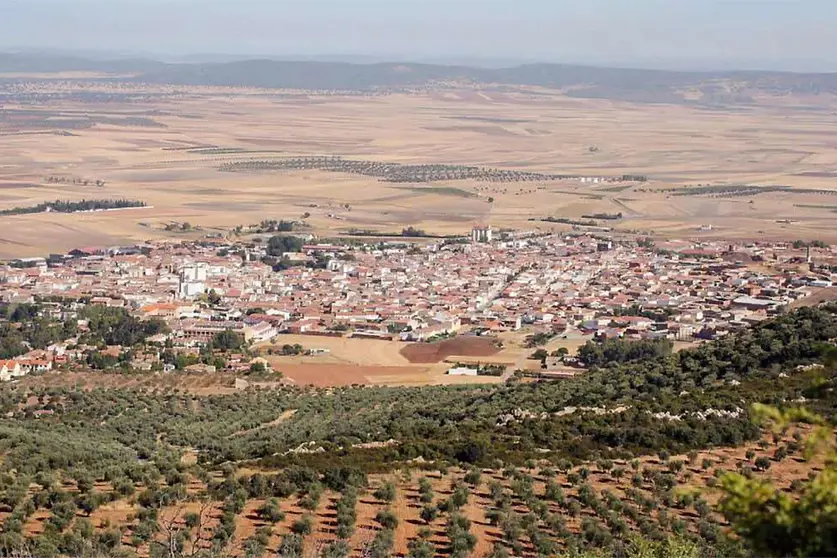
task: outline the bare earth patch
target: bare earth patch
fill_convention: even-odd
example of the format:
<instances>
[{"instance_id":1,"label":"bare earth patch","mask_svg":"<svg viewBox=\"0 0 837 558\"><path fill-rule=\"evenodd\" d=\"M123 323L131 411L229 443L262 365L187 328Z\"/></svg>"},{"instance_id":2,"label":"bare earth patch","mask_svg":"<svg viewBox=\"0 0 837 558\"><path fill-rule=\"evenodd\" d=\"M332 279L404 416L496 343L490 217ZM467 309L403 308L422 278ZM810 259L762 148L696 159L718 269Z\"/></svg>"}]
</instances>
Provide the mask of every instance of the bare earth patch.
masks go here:
<instances>
[{"instance_id":1,"label":"bare earth patch","mask_svg":"<svg viewBox=\"0 0 837 558\"><path fill-rule=\"evenodd\" d=\"M435 343L416 343L408 345L401 350L401 354L413 363L439 363L452 356L479 357L490 357L500 352L500 348L496 346L496 339L484 337L466 337L462 336Z\"/></svg>"},{"instance_id":2,"label":"bare earth patch","mask_svg":"<svg viewBox=\"0 0 837 558\"><path fill-rule=\"evenodd\" d=\"M286 378L301 386L309 385L319 387L361 385L408 385L413 384L424 385L432 382L426 368L405 367L365 366L318 364L289 364L281 366L281 370Z\"/></svg>"}]
</instances>

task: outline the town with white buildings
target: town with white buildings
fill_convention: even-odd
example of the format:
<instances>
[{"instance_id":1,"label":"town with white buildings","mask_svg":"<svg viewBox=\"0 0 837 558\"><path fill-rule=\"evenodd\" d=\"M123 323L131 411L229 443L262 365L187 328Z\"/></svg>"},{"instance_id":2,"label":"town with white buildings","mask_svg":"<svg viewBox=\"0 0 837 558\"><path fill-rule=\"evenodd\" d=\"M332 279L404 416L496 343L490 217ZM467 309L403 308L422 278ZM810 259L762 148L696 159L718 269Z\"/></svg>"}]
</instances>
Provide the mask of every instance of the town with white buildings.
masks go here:
<instances>
[{"instance_id":1,"label":"town with white buildings","mask_svg":"<svg viewBox=\"0 0 837 558\"><path fill-rule=\"evenodd\" d=\"M421 242L325 242L310 237L298 252L283 254L281 267L268 258L267 237L206 242L154 242L120 248L81 248L66 255L13 261L0 266L0 301L5 305L40 302L59 319L71 319L81 305L119 306L140 320L161 319L169 327L155 340L172 351L197 351L221 331L239 332L249 345L269 341L284 333L315 336L343 336L423 343L449 335L496 335L514 330L550 336L575 335L597 339L615 338L691 340L712 339L763 320L787 307L829 291L837 277L837 253L826 247L810 248L779 242L661 241L607 239L579 231L547 234L496 232L483 225L474 228L469 237ZM0 362L0 379L7 380L83 360L84 348L67 341ZM154 351L132 355L132 365L139 370L160 369ZM248 366L243 356L241 361L229 360L225 366ZM108 347L115 355L130 348Z\"/></svg>"}]
</instances>

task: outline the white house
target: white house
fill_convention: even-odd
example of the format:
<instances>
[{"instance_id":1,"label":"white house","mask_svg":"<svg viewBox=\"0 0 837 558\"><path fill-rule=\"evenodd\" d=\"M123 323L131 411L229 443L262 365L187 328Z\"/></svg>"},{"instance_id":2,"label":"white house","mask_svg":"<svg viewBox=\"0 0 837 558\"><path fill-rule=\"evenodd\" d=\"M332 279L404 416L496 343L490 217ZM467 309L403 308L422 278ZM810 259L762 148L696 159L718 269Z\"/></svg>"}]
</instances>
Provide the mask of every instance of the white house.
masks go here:
<instances>
[{"instance_id":1,"label":"white house","mask_svg":"<svg viewBox=\"0 0 837 558\"><path fill-rule=\"evenodd\" d=\"M246 326L243 331L246 340L256 343L260 342L267 341L278 335L278 331L274 325L267 321L261 321L255 324Z\"/></svg>"},{"instance_id":2,"label":"white house","mask_svg":"<svg viewBox=\"0 0 837 558\"><path fill-rule=\"evenodd\" d=\"M455 367L448 370L447 374L453 376L478 376L478 370L474 368L462 367Z\"/></svg>"},{"instance_id":3,"label":"white house","mask_svg":"<svg viewBox=\"0 0 837 558\"><path fill-rule=\"evenodd\" d=\"M52 366L53 364L51 360L41 359L26 359L28 360L23 360L18 363L21 370L21 375L33 372L44 372L52 370Z\"/></svg>"},{"instance_id":4,"label":"white house","mask_svg":"<svg viewBox=\"0 0 837 558\"><path fill-rule=\"evenodd\" d=\"M0 381L9 381L15 378L25 375L21 367L19 362L12 360L4 361L0 360Z\"/></svg>"}]
</instances>

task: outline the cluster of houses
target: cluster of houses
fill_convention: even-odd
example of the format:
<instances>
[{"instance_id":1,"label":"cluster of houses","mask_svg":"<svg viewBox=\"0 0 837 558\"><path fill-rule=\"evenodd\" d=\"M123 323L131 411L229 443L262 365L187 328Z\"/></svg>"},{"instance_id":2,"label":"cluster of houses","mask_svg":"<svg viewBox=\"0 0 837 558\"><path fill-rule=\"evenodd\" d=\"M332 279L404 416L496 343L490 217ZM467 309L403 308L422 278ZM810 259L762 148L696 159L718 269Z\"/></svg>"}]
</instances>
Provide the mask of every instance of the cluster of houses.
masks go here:
<instances>
[{"instance_id":1,"label":"cluster of houses","mask_svg":"<svg viewBox=\"0 0 837 558\"><path fill-rule=\"evenodd\" d=\"M46 372L52 370L54 365L58 365L68 362L72 355L68 355L58 347L51 347L49 350L33 351L14 359L4 360L0 360L0 381L5 382L24 376L33 372Z\"/></svg>"},{"instance_id":2,"label":"cluster of houses","mask_svg":"<svg viewBox=\"0 0 837 558\"><path fill-rule=\"evenodd\" d=\"M812 253L785 243L736 243L673 241L651 248L628 242L604 240L590 234L516 235L497 241L486 227L474 230L472 243L439 243L421 247L401 243L349 246L310 243L293 256L300 265L277 271L260 260L265 247L230 243L153 243L119 249L79 249L59 258L19 260L0 267L0 298L4 303L86 299L89 303L123 307L144 319L157 318L166 321L172 332L160 340L181 351L195 350L226 329L238 332L250 343L262 343L284 333L311 335L342 335L418 342L455 334L466 329L481 335L526 329L536 333L578 332L602 337L673 338L714 337L763 319L785 306L833 285L837 254L824 248ZM33 370L49 369L56 360L71 358L53 351L42 358L6 361L0 369L0 380L12 379ZM137 366L149 369L154 358L137 359Z\"/></svg>"}]
</instances>

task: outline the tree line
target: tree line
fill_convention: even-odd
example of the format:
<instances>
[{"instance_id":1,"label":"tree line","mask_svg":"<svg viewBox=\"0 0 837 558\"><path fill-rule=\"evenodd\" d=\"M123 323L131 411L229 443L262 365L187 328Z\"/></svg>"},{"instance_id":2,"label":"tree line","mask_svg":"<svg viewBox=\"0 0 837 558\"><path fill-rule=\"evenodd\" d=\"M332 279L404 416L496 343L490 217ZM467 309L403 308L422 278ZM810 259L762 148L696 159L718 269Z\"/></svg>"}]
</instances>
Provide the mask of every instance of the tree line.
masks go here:
<instances>
[{"instance_id":1,"label":"tree line","mask_svg":"<svg viewBox=\"0 0 837 558\"><path fill-rule=\"evenodd\" d=\"M95 199L91 200L70 201L68 200L57 200L53 202L45 202L32 206L11 208L11 209L0 210L0 215L15 215L41 213L46 212L71 213L87 211L106 210L129 208L146 207L145 202L126 199Z\"/></svg>"},{"instance_id":2,"label":"tree line","mask_svg":"<svg viewBox=\"0 0 837 558\"><path fill-rule=\"evenodd\" d=\"M641 344L633 348L617 342L589 349L592 368L577 380L478 386L300 388L254 389L227 395L198 396L173 390L0 387L0 495L7 499L6 510L26 518L26 487L36 475L73 475L89 486L88 479L109 481L115 491L136 492L141 509L132 535L141 543L154 540L161 523L153 510L185 498L183 452L189 447L199 456L194 472L203 476L213 497L223 501L225 514L212 536L221 546L233 536L237 511L250 493L279 498L295 492L309 506L317 506L321 485L346 488L368 475L423 462L432 467L505 468L513 482L513 497L526 501L532 485L514 469L535 462L566 470L574 495L563 495L566 514L576 514L582 524L576 540L580 548L608 547L624 537L626 525L637 525L643 535L658 541L657 533L679 533L669 519L640 524L636 509L649 506L647 493L629 494L621 503L585 485L584 461L602 462L602 471L617 471L606 464L643 455L686 454L710 447L739 445L762 436L761 423L751 409L752 402L785 406L804 397L807 405L829 417L835 410L837 306L798 309L721 340L673 354L664 343ZM522 521L498 490L496 526L509 531L507 552L528 528L529 542L547 547L553 536L568 538L557 517L552 536L544 533L546 516L532 526ZM91 323L91 335L109 341L135 341L154 329L140 329L117 309L94 308L82 315ZM655 507L695 506L673 491L683 467L672 464L670 473L635 471L636 490L657 491ZM428 502L427 517L445 513L447 535L453 548L469 548L468 525L454 514L467 491L457 486L448 500ZM43 495L35 506L53 505L57 533L73 532L66 519L101 502L94 492L82 490L72 506L60 493ZM702 512L703 504L695 508L701 538L720 544L719 526ZM247 460L255 467L283 471L275 476L240 479L233 464ZM287 536L287 545L298 545L311 528L302 516ZM38 314L24 307L8 311L26 324ZM352 525L349 496L339 522L347 532ZM240 339L227 334L216 339L218 346L234 349ZM385 513L379 517L382 533L392 531L393 518ZM751 459L752 472L770 467L770 461ZM385 503L390 493L388 487L375 496ZM563 499L556 487L551 487L549 498ZM376 544L388 548L387 533ZM801 451L788 445L782 455ZM50 539L53 546L70 542ZM280 423L275 418L294 412Z\"/></svg>"},{"instance_id":3,"label":"tree line","mask_svg":"<svg viewBox=\"0 0 837 558\"><path fill-rule=\"evenodd\" d=\"M314 156L282 159L239 161L222 164L219 170L227 172L284 170L317 170L355 174L377 178L383 182L402 183L417 183L459 180L472 180L501 183L564 180L582 177L575 175L538 173L523 171L499 169L462 165L432 164L404 164L376 161L354 160L326 156L320 157ZM626 175L618 179L625 181L644 181L644 177Z\"/></svg>"}]
</instances>

